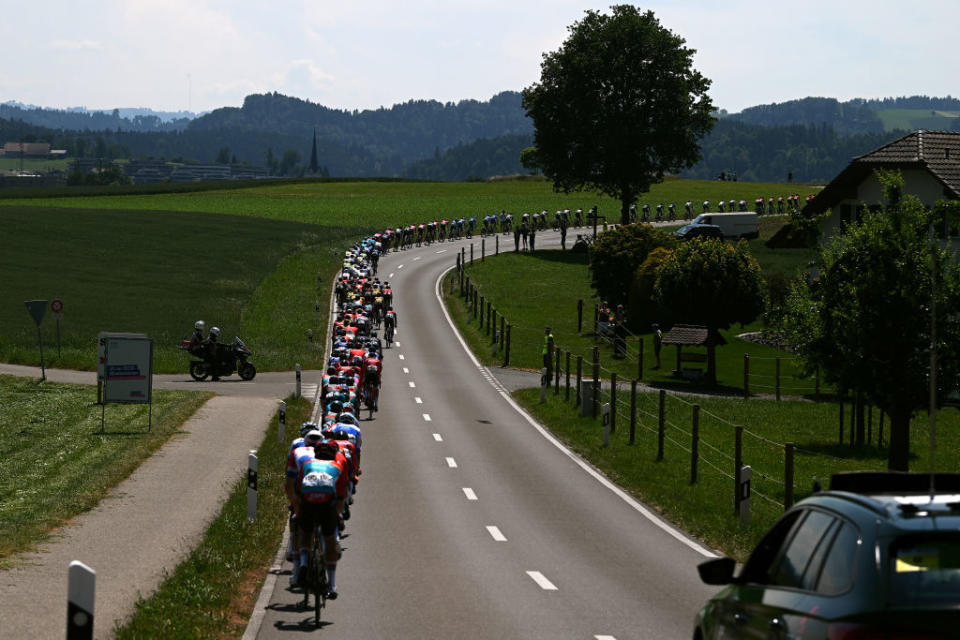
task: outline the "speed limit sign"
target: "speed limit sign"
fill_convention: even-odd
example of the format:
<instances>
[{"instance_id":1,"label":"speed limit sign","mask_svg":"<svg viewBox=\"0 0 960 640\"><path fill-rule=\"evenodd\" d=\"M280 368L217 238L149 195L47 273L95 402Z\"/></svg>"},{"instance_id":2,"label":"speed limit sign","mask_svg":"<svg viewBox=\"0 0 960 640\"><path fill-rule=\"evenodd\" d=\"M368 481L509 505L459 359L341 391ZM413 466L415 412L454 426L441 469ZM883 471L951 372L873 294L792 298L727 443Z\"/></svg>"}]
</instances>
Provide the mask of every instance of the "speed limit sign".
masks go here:
<instances>
[{"instance_id":1,"label":"speed limit sign","mask_svg":"<svg viewBox=\"0 0 960 640\"><path fill-rule=\"evenodd\" d=\"M55 299L51 301L50 307L53 314L56 319L61 319L63 316L63 301L60 299Z\"/></svg>"}]
</instances>

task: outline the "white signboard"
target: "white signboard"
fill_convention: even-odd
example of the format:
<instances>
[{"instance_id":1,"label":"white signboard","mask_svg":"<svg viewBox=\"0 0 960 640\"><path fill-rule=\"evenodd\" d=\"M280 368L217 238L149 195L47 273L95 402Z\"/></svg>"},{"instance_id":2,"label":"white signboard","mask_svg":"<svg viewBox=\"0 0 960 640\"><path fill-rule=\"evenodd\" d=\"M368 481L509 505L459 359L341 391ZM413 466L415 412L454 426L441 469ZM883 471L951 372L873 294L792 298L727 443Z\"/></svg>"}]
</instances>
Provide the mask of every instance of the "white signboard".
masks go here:
<instances>
[{"instance_id":1,"label":"white signboard","mask_svg":"<svg viewBox=\"0 0 960 640\"><path fill-rule=\"evenodd\" d=\"M108 338L129 338L148 339L147 334L137 333L102 332L98 334L97 345L97 379L98 383L103 383L105 379L106 347Z\"/></svg>"},{"instance_id":2,"label":"white signboard","mask_svg":"<svg viewBox=\"0 0 960 640\"><path fill-rule=\"evenodd\" d=\"M101 340L104 348L102 361L104 389L103 403L133 403L137 404L152 403L152 365L153 345L152 340L144 336L110 334Z\"/></svg>"}]
</instances>

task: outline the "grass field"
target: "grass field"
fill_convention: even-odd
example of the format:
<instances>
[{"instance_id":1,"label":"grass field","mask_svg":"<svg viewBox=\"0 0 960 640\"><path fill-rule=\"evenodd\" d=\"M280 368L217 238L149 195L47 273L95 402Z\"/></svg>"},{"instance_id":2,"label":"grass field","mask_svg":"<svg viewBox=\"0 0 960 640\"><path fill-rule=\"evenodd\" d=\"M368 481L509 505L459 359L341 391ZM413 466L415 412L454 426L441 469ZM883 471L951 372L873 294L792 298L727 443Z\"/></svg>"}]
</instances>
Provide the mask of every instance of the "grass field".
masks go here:
<instances>
[{"instance_id":1,"label":"grass field","mask_svg":"<svg viewBox=\"0 0 960 640\"><path fill-rule=\"evenodd\" d=\"M615 218L618 206L609 199L582 194L554 194L546 181L470 183L299 181L184 193L15 199L0 197L0 270L13 303L0 307L0 360L31 365L41 362L35 328L20 301L59 298L64 301L60 356L56 354L56 323L48 316L42 327L46 361L52 366L92 369L95 364L94 338L101 331L143 331L154 339L156 372L185 371L187 358L176 346L189 333L196 318L221 327L228 338L240 334L254 351L253 361L260 370L290 369L297 362L307 367L320 365L307 350L306 330L325 323L327 305L322 303L319 323L314 314L315 302L328 300L328 284L339 264L343 249L364 234L395 225L445 217L478 215L503 209L515 211L601 206L601 212ZM712 199L741 199L791 193L795 186L669 179L648 194L652 202ZM318 272L324 287L316 289Z\"/></svg>"},{"instance_id":2,"label":"grass field","mask_svg":"<svg viewBox=\"0 0 960 640\"><path fill-rule=\"evenodd\" d=\"M105 433L101 433L101 408L96 403L95 390L90 386L68 385L0 375L0 460L4 460L0 468L0 566L4 566L13 555L31 549L51 531L74 516L95 506L110 488L124 479L166 442L211 394L190 392L156 391L153 396L152 427L148 433L148 407L141 405L116 405L109 408Z\"/></svg>"},{"instance_id":3,"label":"grass field","mask_svg":"<svg viewBox=\"0 0 960 640\"><path fill-rule=\"evenodd\" d=\"M960 117L960 112L924 109L882 109L875 111L887 131L897 129L912 131L919 129L934 130L950 130L958 117Z\"/></svg>"},{"instance_id":4,"label":"grass field","mask_svg":"<svg viewBox=\"0 0 960 640\"><path fill-rule=\"evenodd\" d=\"M324 278L324 290L316 291L316 272L330 273L338 265L338 253L361 233L355 228L327 229L298 222L199 213L0 207L0 270L4 275L6 298L14 302L0 306L0 360L15 363L40 364L36 327L20 301L59 298L64 301L64 318L60 325L60 356L56 348L56 322L49 314L42 326L47 366L92 370L96 366L95 336L102 331L146 332L154 341L156 372L186 371L188 358L176 345L191 333L194 321L201 318L222 328L225 339L240 334L254 351L254 362L263 369L291 369L296 361L309 365L305 329L315 328L314 302L329 295L329 278ZM321 323L325 321L327 305L323 303Z\"/></svg>"},{"instance_id":5,"label":"grass field","mask_svg":"<svg viewBox=\"0 0 960 640\"><path fill-rule=\"evenodd\" d=\"M21 159L17 157L0 157L0 173L10 170L18 170L22 169L27 172L40 172L61 171L65 172L69 170L69 165L74 161L71 159L27 158Z\"/></svg>"}]
</instances>

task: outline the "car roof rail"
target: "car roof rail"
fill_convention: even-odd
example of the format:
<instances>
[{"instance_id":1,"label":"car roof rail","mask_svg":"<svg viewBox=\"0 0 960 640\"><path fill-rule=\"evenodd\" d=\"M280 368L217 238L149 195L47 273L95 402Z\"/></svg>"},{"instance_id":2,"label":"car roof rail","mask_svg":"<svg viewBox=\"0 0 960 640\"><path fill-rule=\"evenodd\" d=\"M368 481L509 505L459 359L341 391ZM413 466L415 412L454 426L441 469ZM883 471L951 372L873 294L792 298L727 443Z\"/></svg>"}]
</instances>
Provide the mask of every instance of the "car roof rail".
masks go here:
<instances>
[{"instance_id":1,"label":"car roof rail","mask_svg":"<svg viewBox=\"0 0 960 640\"><path fill-rule=\"evenodd\" d=\"M929 493L931 488L931 474L923 473L861 471L832 474L830 485L830 491L843 491L862 494L916 494ZM933 477L933 486L937 493L960 493L960 473L935 473Z\"/></svg>"}]
</instances>

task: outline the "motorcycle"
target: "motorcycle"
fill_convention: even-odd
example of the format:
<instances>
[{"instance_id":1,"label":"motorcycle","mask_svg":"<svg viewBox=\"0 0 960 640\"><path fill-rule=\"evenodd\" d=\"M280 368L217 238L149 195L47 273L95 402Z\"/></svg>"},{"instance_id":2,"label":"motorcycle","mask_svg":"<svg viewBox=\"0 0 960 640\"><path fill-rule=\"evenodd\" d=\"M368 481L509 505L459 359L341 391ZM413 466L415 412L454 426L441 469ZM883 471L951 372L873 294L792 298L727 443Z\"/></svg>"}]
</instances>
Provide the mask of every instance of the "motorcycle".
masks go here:
<instances>
[{"instance_id":1,"label":"motorcycle","mask_svg":"<svg viewBox=\"0 0 960 640\"><path fill-rule=\"evenodd\" d=\"M216 377L223 377L231 375L236 371L241 379L245 381L252 380L256 374L256 367L247 359L253 354L239 337L235 337L235 341L232 345L224 344L217 344L217 354L215 359L211 360L208 353L195 347L191 350L189 339L181 342L180 348L187 351L193 356L202 359L190 361L189 372L192 378L197 381L202 381L211 376Z\"/></svg>"}]
</instances>

